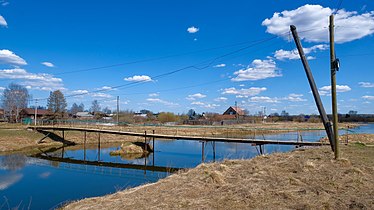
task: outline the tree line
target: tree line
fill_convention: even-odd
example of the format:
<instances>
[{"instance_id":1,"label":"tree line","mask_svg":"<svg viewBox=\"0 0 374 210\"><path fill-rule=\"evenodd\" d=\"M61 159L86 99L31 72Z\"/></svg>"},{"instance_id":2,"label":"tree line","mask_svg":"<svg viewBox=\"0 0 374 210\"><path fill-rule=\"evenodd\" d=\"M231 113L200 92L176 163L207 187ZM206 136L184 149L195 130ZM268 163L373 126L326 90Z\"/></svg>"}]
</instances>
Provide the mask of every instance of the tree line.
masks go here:
<instances>
[{"instance_id":1,"label":"tree line","mask_svg":"<svg viewBox=\"0 0 374 210\"><path fill-rule=\"evenodd\" d=\"M1 97L2 101L1 106L4 111L4 118L9 122L17 122L17 124L20 120L20 114L21 110L27 108L32 98L28 91L24 86L14 83L10 83L7 88L5 88ZM69 111L67 109L67 104L66 99L63 93L59 90L54 90L56 91L51 91L47 100L47 107L46 107L49 112L49 119L60 119L68 117L69 113L75 115L76 113L86 111L83 103L79 104L74 103ZM101 111L101 108L98 101L94 100L90 109L91 113L97 113ZM111 113L110 109L106 107L103 110L104 113ZM38 109L45 107L38 106Z\"/></svg>"}]
</instances>

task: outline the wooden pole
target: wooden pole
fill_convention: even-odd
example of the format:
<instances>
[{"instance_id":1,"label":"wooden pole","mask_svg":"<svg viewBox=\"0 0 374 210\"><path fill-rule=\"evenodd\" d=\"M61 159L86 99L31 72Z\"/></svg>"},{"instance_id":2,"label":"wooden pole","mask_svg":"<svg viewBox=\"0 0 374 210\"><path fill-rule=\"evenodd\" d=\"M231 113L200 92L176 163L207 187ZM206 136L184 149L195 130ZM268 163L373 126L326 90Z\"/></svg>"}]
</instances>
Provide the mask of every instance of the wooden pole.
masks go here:
<instances>
[{"instance_id":1,"label":"wooden pole","mask_svg":"<svg viewBox=\"0 0 374 210\"><path fill-rule=\"evenodd\" d=\"M84 160L86 160L86 132L84 132Z\"/></svg>"},{"instance_id":2,"label":"wooden pole","mask_svg":"<svg viewBox=\"0 0 374 210\"><path fill-rule=\"evenodd\" d=\"M119 96L117 96L117 118L116 116L117 120L116 118L117 122L117 127L119 124Z\"/></svg>"},{"instance_id":3,"label":"wooden pole","mask_svg":"<svg viewBox=\"0 0 374 210\"><path fill-rule=\"evenodd\" d=\"M330 33L330 60L331 80L331 85L332 105L332 113L333 123L334 143L334 151L335 159L339 159L340 157L339 140L338 142L339 137L338 132L338 120L337 105L336 84L336 78L337 64L335 56L334 39L334 15L332 14L329 19L330 21L329 29Z\"/></svg>"},{"instance_id":4,"label":"wooden pole","mask_svg":"<svg viewBox=\"0 0 374 210\"><path fill-rule=\"evenodd\" d=\"M211 142L213 143L213 161L215 162L216 157L215 146L215 141Z\"/></svg>"},{"instance_id":5,"label":"wooden pole","mask_svg":"<svg viewBox=\"0 0 374 210\"><path fill-rule=\"evenodd\" d=\"M302 46L295 26L291 24L290 28L296 45L306 74L310 87L312 91L315 102L317 107L327 135L332 149L333 151L335 150L334 141L334 134L333 132L331 123L328 118L323 105L316 85L306 57Z\"/></svg>"},{"instance_id":6,"label":"wooden pole","mask_svg":"<svg viewBox=\"0 0 374 210\"><path fill-rule=\"evenodd\" d=\"M35 103L35 113L34 122L35 120L34 125L37 126L37 103L38 103L36 98Z\"/></svg>"},{"instance_id":7,"label":"wooden pole","mask_svg":"<svg viewBox=\"0 0 374 210\"><path fill-rule=\"evenodd\" d=\"M98 161L100 161L100 133L98 133Z\"/></svg>"},{"instance_id":8,"label":"wooden pole","mask_svg":"<svg viewBox=\"0 0 374 210\"><path fill-rule=\"evenodd\" d=\"M153 135L152 142L153 156L153 161L152 159L153 165L154 167L155 163L155 138ZM153 134L155 134L155 130L153 130Z\"/></svg>"},{"instance_id":9,"label":"wooden pole","mask_svg":"<svg viewBox=\"0 0 374 210\"><path fill-rule=\"evenodd\" d=\"M147 150L147 131L145 131L145 136L144 149L144 154Z\"/></svg>"},{"instance_id":10,"label":"wooden pole","mask_svg":"<svg viewBox=\"0 0 374 210\"><path fill-rule=\"evenodd\" d=\"M206 142L202 141L202 162L206 161L205 160L204 154L205 154L204 148L205 144L205 143Z\"/></svg>"}]
</instances>

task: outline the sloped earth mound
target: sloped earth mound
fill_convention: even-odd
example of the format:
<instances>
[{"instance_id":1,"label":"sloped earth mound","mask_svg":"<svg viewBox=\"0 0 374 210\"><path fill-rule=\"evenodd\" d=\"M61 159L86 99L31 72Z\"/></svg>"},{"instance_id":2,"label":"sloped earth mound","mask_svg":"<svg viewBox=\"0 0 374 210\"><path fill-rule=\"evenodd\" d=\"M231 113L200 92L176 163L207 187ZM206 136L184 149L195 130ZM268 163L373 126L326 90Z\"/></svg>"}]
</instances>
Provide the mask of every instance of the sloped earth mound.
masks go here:
<instances>
[{"instance_id":1,"label":"sloped earth mound","mask_svg":"<svg viewBox=\"0 0 374 210\"><path fill-rule=\"evenodd\" d=\"M317 148L301 149L288 153L282 153L256 157L250 160L226 160L220 163L202 164L195 168L174 174L153 184L144 185L133 189L129 189L105 196L86 199L72 203L63 208L70 209L194 209L374 209L374 148L358 144L341 146L342 159L334 160L329 146Z\"/></svg>"}]
</instances>

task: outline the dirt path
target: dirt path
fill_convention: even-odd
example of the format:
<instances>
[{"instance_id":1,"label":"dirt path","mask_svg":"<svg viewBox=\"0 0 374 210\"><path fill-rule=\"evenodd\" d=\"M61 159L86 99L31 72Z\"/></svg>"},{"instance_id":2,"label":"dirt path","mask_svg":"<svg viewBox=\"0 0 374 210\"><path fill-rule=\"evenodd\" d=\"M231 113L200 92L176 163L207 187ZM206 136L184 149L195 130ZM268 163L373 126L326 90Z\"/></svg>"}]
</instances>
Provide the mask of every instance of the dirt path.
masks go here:
<instances>
[{"instance_id":1,"label":"dirt path","mask_svg":"<svg viewBox=\"0 0 374 210\"><path fill-rule=\"evenodd\" d=\"M256 157L250 160L228 160L218 163L202 164L193 169L172 175L155 183L142 186L102 197L85 199L68 205L64 209L202 209L374 209L374 147L351 141L349 146L342 145L342 159L337 161L333 159L333 154L328 147L315 148L299 150L288 153L282 153ZM370 135L369 139L374 139L374 135Z\"/></svg>"}]
</instances>

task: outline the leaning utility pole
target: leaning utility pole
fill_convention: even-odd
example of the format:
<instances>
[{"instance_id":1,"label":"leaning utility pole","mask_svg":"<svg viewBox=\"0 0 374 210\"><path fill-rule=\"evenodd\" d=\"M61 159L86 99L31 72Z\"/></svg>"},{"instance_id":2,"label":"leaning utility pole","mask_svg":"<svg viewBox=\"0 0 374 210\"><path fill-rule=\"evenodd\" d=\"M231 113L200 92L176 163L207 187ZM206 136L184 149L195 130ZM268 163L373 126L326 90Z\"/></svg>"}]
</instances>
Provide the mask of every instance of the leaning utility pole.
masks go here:
<instances>
[{"instance_id":1,"label":"leaning utility pole","mask_svg":"<svg viewBox=\"0 0 374 210\"><path fill-rule=\"evenodd\" d=\"M339 159L340 157L339 143L338 126L338 119L337 106L336 85L336 71L338 70L339 66L339 60L335 58L334 37L334 16L335 15L331 14L329 19L330 23L329 27L330 49L330 60L331 80L331 84L332 106L332 114L333 122L334 144L334 151L335 159Z\"/></svg>"},{"instance_id":2,"label":"leaning utility pole","mask_svg":"<svg viewBox=\"0 0 374 210\"><path fill-rule=\"evenodd\" d=\"M334 152L335 146L335 142L333 141L334 137L333 138L334 134L333 132L331 123L328 118L324 108L317 88L311 71L300 41L298 34L294 25L291 25L290 28L291 31L296 45L305 71L314 97L315 102L319 112L330 143L332 149Z\"/></svg>"}]
</instances>

